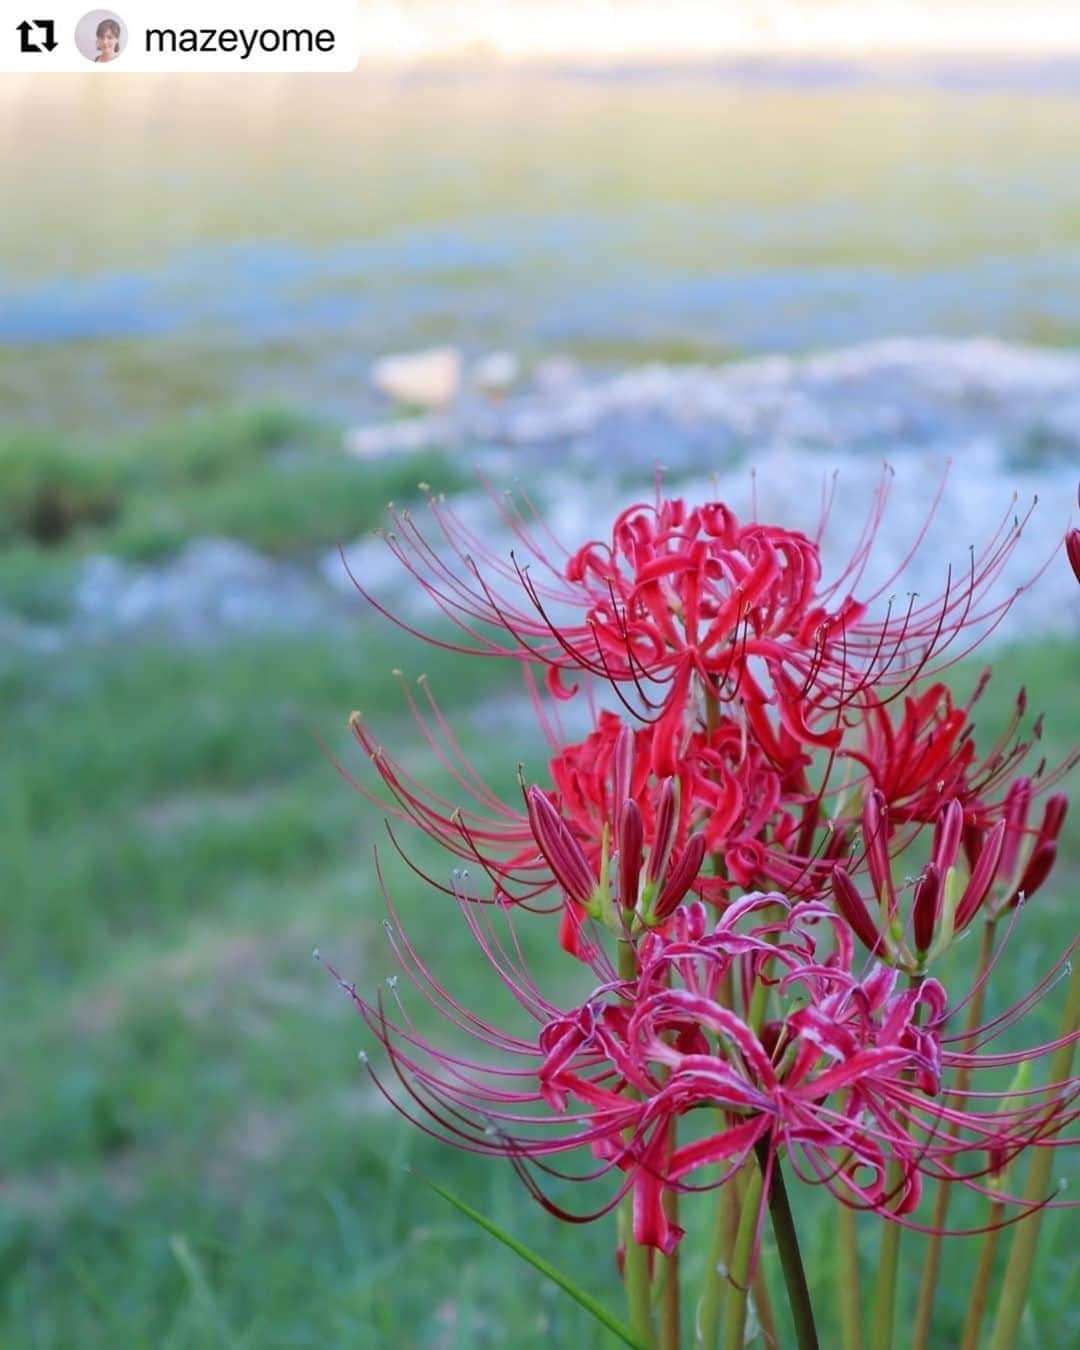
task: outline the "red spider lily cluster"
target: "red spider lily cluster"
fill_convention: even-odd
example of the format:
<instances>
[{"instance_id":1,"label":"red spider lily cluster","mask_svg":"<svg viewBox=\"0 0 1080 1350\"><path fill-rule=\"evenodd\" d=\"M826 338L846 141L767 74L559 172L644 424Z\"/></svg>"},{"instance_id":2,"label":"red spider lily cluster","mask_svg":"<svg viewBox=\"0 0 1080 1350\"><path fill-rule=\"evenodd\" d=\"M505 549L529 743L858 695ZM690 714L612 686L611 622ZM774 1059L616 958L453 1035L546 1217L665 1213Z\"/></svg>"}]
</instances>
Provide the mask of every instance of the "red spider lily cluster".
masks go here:
<instances>
[{"instance_id":1,"label":"red spider lily cluster","mask_svg":"<svg viewBox=\"0 0 1080 1350\"><path fill-rule=\"evenodd\" d=\"M756 1153L767 1173L780 1160L843 1202L913 1227L925 1180L957 1182L1024 1211L1044 1204L1009 1195L1003 1173L1023 1149L1061 1147L1079 1108L1077 1080L1030 1085L1027 1075L1063 1041L1015 1049L1013 1029L1058 980L1072 948L1016 1006L974 1017L1006 943L1053 867L1067 802L1054 788L1070 765L1030 764L1042 727L1023 733L1025 698L989 752L976 751L973 716L987 679L961 705L940 677L1000 622L1023 588L997 600L994 590L1026 521L1008 515L959 582L947 573L939 596L895 606L885 585L860 595L888 492L883 483L845 569L825 583L820 548L828 507L814 536L738 517L720 501L697 507L662 497L619 514L608 539L565 551L527 503L497 506L517 542L507 558L496 557L446 503L431 499L434 538L403 513L387 544L460 634L428 639L464 652L513 658L520 664L550 752L547 783L521 783L521 805L505 804L470 765L426 685L422 702L405 692L433 759L452 777L454 792L442 796L389 754L359 715L351 722L382 786L358 785L394 817L432 835L464 864L445 885L476 941L479 967L506 986L523 1013L520 1033L484 1022L442 984L392 914L386 928L409 989L457 1028L449 1049L425 1040L398 993L372 1000L345 986L389 1059L377 1085L422 1128L465 1150L509 1157L537 1197L559 1214L539 1178L564 1175L556 1155L592 1156L581 1176L614 1178L603 1214L632 1192L634 1240L669 1254L681 1238L663 1195L723 1185ZM595 989L577 1007L559 1007L534 983L514 933L515 908L558 911L560 945L592 972ZM955 947L976 924L988 926L987 956L965 989L947 987ZM561 705L574 698L589 708L593 728L576 744L562 735ZM1065 542L1080 574L1075 530Z\"/></svg>"}]
</instances>

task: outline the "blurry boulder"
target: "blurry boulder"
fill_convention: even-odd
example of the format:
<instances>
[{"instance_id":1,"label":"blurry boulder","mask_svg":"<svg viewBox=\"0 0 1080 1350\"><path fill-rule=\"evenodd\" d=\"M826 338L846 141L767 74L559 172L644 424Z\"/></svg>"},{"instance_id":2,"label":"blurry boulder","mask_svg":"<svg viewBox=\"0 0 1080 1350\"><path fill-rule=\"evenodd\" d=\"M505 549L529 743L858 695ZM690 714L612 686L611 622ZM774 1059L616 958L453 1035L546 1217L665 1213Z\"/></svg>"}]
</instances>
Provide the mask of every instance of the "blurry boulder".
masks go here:
<instances>
[{"instance_id":1,"label":"blurry boulder","mask_svg":"<svg viewBox=\"0 0 1080 1350\"><path fill-rule=\"evenodd\" d=\"M92 556L83 561L74 594L74 636L87 641L111 640L121 635L152 634L189 644L213 641L227 635L324 630L342 617L338 603L319 580L295 563L269 559L241 543L229 539L206 538L192 540L179 554L158 564L140 567L107 555Z\"/></svg>"},{"instance_id":2,"label":"blurry boulder","mask_svg":"<svg viewBox=\"0 0 1080 1350\"><path fill-rule=\"evenodd\" d=\"M462 359L458 348L447 346L385 356L374 363L370 372L371 383L378 392L400 404L427 409L443 408L455 401L460 391L462 375Z\"/></svg>"},{"instance_id":3,"label":"blurry boulder","mask_svg":"<svg viewBox=\"0 0 1080 1350\"><path fill-rule=\"evenodd\" d=\"M533 369L533 380L538 393L550 395L559 395L581 384L583 378L581 368L577 362L570 357L557 355L540 360Z\"/></svg>"},{"instance_id":4,"label":"blurry boulder","mask_svg":"<svg viewBox=\"0 0 1080 1350\"><path fill-rule=\"evenodd\" d=\"M458 430L453 420L445 416L432 415L391 422L378 423L352 428L345 433L344 446L347 453L358 458L373 459L396 454L407 454L452 444L458 437Z\"/></svg>"},{"instance_id":5,"label":"blurry boulder","mask_svg":"<svg viewBox=\"0 0 1080 1350\"><path fill-rule=\"evenodd\" d=\"M499 399L506 395L521 377L521 363L515 353L503 350L497 350L486 354L475 362L471 370L471 383L476 390L490 398Z\"/></svg>"}]
</instances>

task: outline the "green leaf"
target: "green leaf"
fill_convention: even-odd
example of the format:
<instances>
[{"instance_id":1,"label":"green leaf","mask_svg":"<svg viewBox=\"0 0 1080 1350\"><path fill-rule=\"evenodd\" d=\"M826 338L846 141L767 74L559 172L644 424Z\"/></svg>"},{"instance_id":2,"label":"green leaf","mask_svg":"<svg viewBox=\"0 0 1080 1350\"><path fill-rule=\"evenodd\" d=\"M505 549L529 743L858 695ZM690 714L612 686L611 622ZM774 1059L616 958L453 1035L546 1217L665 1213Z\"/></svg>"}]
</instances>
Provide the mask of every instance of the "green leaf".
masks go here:
<instances>
[{"instance_id":1,"label":"green leaf","mask_svg":"<svg viewBox=\"0 0 1080 1350\"><path fill-rule=\"evenodd\" d=\"M537 1253L440 1185L418 1173L414 1173L432 1190L530 1264L549 1280L565 1292L625 1344L639 1350L647 1350L646 1346L633 1332L610 1313L598 1300L575 1284L572 1280Z\"/></svg>"}]
</instances>

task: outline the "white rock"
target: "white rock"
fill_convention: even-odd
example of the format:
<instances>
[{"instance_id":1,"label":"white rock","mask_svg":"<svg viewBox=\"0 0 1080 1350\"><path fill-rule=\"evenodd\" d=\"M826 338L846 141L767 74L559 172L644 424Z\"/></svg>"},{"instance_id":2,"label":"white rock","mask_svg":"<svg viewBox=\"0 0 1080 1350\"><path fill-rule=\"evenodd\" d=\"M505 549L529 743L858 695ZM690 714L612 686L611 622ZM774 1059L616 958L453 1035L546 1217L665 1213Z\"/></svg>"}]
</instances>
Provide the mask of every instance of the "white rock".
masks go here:
<instances>
[{"instance_id":1,"label":"white rock","mask_svg":"<svg viewBox=\"0 0 1080 1350\"><path fill-rule=\"evenodd\" d=\"M488 353L475 362L471 370L471 382L476 389L485 394L497 397L505 394L519 380L521 373L521 364L516 354L509 351L498 350Z\"/></svg>"},{"instance_id":2,"label":"white rock","mask_svg":"<svg viewBox=\"0 0 1080 1350\"><path fill-rule=\"evenodd\" d=\"M371 384L379 393L401 404L432 409L445 407L456 399L460 390L462 373L461 352L456 347L447 346L385 356L373 364L370 373Z\"/></svg>"},{"instance_id":3,"label":"white rock","mask_svg":"<svg viewBox=\"0 0 1080 1350\"><path fill-rule=\"evenodd\" d=\"M538 392L550 395L562 393L582 382L582 374L580 366L570 357L556 355L539 361L533 369L533 380Z\"/></svg>"},{"instance_id":4,"label":"white rock","mask_svg":"<svg viewBox=\"0 0 1080 1350\"><path fill-rule=\"evenodd\" d=\"M344 436L344 447L347 453L360 458L376 458L387 455L413 452L439 445L444 445L458 438L459 433L455 423L445 416L424 416L395 422L374 424L350 429Z\"/></svg>"}]
</instances>

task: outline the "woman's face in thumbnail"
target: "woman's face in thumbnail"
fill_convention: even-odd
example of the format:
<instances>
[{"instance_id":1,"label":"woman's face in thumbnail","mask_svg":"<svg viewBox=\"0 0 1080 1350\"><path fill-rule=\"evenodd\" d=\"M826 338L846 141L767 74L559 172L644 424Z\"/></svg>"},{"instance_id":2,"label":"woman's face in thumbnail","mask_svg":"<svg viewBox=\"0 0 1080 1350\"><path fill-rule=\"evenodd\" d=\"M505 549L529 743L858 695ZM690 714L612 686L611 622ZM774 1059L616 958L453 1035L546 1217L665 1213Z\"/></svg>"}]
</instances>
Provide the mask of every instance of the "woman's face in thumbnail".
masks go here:
<instances>
[{"instance_id":1,"label":"woman's face in thumbnail","mask_svg":"<svg viewBox=\"0 0 1080 1350\"><path fill-rule=\"evenodd\" d=\"M106 61L115 58L118 41L116 34L110 30L106 30L97 36L96 41L97 49Z\"/></svg>"}]
</instances>

